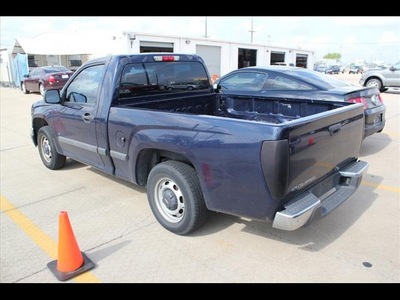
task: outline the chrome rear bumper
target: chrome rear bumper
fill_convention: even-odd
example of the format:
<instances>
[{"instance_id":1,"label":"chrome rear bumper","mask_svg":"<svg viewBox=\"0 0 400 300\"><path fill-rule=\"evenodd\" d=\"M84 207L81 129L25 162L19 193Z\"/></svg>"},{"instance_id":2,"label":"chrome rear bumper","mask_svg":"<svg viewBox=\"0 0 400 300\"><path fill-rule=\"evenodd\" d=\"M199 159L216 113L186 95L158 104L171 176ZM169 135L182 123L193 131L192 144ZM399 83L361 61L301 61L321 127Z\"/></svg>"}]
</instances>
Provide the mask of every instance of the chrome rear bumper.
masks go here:
<instances>
[{"instance_id":1,"label":"chrome rear bumper","mask_svg":"<svg viewBox=\"0 0 400 300\"><path fill-rule=\"evenodd\" d=\"M296 230L310 222L317 209L321 209L321 216L325 216L344 202L356 191L361 182L363 176L366 172L368 168L368 163L363 161L358 161L351 164L342 170L338 171L341 177L339 181L340 182L328 196L319 198L310 192L301 195L289 201L284 205L285 209L276 213L272 226L275 228L290 231Z\"/></svg>"}]
</instances>

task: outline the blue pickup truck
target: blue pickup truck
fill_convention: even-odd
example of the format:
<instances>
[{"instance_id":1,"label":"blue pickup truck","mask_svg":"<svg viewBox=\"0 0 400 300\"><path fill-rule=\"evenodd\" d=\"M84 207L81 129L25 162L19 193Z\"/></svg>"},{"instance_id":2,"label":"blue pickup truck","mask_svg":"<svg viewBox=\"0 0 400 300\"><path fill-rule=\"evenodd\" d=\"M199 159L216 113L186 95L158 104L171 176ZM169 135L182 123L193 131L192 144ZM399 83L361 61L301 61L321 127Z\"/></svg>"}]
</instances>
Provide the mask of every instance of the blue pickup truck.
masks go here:
<instances>
[{"instance_id":1,"label":"blue pickup truck","mask_svg":"<svg viewBox=\"0 0 400 300\"><path fill-rule=\"evenodd\" d=\"M142 54L116 55L94 59L81 66L72 76L62 90L48 90L43 99L34 103L31 109L32 121L31 136L45 167L54 170L62 168L67 162L67 157L137 185L146 187L148 201L154 216L165 229L180 235L189 234L205 223L209 211L213 211L270 222L275 229L294 230L310 223L314 216L324 216L348 199L357 189L368 167L367 163L358 159L363 139L364 123L363 105L356 103L229 95L216 93L212 88L210 77L202 58L196 55L169 53L144 53Z\"/></svg>"}]
</instances>

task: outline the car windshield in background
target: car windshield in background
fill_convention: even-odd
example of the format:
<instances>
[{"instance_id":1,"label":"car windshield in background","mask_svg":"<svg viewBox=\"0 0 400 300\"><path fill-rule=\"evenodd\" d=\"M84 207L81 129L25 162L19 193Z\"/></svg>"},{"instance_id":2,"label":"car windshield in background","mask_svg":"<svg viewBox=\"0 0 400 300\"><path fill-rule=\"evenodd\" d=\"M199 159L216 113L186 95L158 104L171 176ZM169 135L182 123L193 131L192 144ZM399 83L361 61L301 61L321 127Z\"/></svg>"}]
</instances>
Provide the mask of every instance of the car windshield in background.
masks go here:
<instances>
[{"instance_id":1,"label":"car windshield in background","mask_svg":"<svg viewBox=\"0 0 400 300\"><path fill-rule=\"evenodd\" d=\"M304 69L297 69L295 70L291 70L285 71L285 73L291 76L295 77L299 79L305 78L310 79L310 81L319 86L327 89L347 86L351 86L352 85L347 82L345 82L336 78L319 72L311 71Z\"/></svg>"}]
</instances>

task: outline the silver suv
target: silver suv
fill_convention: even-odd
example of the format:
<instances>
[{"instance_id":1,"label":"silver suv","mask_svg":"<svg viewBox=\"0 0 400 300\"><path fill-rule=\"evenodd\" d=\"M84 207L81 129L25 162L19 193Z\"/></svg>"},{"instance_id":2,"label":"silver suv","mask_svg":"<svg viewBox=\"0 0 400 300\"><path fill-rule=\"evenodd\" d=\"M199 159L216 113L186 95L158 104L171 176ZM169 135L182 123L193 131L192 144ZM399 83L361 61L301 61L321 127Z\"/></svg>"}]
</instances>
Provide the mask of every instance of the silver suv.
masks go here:
<instances>
[{"instance_id":1,"label":"silver suv","mask_svg":"<svg viewBox=\"0 0 400 300\"><path fill-rule=\"evenodd\" d=\"M369 87L376 87L382 92L387 91L389 87L400 87L400 62L399 62L389 68L370 69L362 74L361 78L359 82L362 86Z\"/></svg>"}]
</instances>

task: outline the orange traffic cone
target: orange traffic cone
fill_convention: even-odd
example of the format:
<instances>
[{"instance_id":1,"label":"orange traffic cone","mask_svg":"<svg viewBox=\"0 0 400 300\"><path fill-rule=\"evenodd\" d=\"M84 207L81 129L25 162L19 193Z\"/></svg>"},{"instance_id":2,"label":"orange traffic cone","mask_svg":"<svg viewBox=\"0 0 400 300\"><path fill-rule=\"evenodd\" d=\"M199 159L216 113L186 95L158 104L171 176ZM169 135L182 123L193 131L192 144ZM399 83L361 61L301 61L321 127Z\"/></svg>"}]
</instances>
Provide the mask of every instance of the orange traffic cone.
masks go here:
<instances>
[{"instance_id":1,"label":"orange traffic cone","mask_svg":"<svg viewBox=\"0 0 400 300\"><path fill-rule=\"evenodd\" d=\"M94 263L82 252L80 250L76 240L66 211L61 211L59 215L59 225L58 248L58 260L55 260L47 264L48 267L52 272L60 281L64 281L84 272L94 267Z\"/></svg>"}]
</instances>

